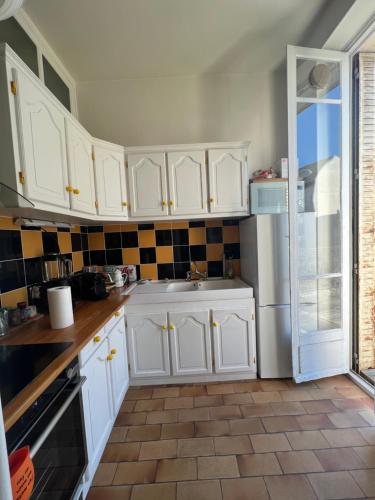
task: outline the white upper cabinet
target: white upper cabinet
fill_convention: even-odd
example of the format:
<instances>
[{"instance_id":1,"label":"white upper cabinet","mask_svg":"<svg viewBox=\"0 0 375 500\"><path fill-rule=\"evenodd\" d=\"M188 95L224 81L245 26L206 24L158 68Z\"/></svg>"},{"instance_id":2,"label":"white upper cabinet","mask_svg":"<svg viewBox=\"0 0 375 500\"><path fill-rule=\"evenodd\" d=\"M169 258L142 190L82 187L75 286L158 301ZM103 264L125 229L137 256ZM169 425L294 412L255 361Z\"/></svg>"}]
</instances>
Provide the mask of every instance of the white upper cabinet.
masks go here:
<instances>
[{"instance_id":1,"label":"white upper cabinet","mask_svg":"<svg viewBox=\"0 0 375 500\"><path fill-rule=\"evenodd\" d=\"M69 194L66 190L68 179L64 114L42 86L37 86L31 77L21 71L13 69L13 77L16 84L17 92L15 96L16 101L18 134L22 173L19 178L24 185L24 194L33 201L60 207L69 208Z\"/></svg>"},{"instance_id":2,"label":"white upper cabinet","mask_svg":"<svg viewBox=\"0 0 375 500\"><path fill-rule=\"evenodd\" d=\"M88 133L77 123L72 119L66 118L68 154L69 178L69 185L71 197L71 208L76 211L91 214L96 214L96 208L95 203L96 199L94 177L94 171L92 149L92 140Z\"/></svg>"},{"instance_id":3,"label":"white upper cabinet","mask_svg":"<svg viewBox=\"0 0 375 500\"><path fill-rule=\"evenodd\" d=\"M165 153L152 153L148 154L128 154L127 160L128 162L128 176L130 199L130 212L133 217L140 216L159 216L168 215L167 177L165 157Z\"/></svg>"},{"instance_id":4,"label":"white upper cabinet","mask_svg":"<svg viewBox=\"0 0 375 500\"><path fill-rule=\"evenodd\" d=\"M171 152L167 153L168 166L169 188L170 200L169 198L170 214L172 215L207 214L207 177L205 155L205 150L199 151Z\"/></svg>"},{"instance_id":5,"label":"white upper cabinet","mask_svg":"<svg viewBox=\"0 0 375 500\"><path fill-rule=\"evenodd\" d=\"M248 172L245 148L211 149L208 151L209 165L209 191L210 213L229 213L233 212L248 213Z\"/></svg>"},{"instance_id":6,"label":"white upper cabinet","mask_svg":"<svg viewBox=\"0 0 375 500\"><path fill-rule=\"evenodd\" d=\"M127 217L128 213L128 204L126 188L126 178L124 156L124 148L99 141L94 143L94 161L96 188L99 215L118 216Z\"/></svg>"}]
</instances>

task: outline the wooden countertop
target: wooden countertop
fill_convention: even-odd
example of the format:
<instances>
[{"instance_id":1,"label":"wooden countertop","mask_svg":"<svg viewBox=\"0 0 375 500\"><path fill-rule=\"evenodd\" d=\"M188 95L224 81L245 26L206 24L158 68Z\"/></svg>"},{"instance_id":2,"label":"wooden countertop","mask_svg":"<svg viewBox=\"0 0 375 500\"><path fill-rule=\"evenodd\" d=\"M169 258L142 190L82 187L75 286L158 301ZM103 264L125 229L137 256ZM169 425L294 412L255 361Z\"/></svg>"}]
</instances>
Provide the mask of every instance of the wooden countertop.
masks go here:
<instances>
[{"instance_id":1,"label":"wooden countertop","mask_svg":"<svg viewBox=\"0 0 375 500\"><path fill-rule=\"evenodd\" d=\"M78 304L74 311L75 324L64 329L55 330L51 329L48 316L26 324L10 335L0 340L0 345L17 345L43 343L72 342L70 346L56 358L13 399L3 408L3 414L6 431L13 425L53 381L69 364L92 338L105 324L117 309L123 305L128 299L128 295L122 295L125 288L112 289L108 298L97 301L83 301ZM15 367L16 370L23 367Z\"/></svg>"}]
</instances>

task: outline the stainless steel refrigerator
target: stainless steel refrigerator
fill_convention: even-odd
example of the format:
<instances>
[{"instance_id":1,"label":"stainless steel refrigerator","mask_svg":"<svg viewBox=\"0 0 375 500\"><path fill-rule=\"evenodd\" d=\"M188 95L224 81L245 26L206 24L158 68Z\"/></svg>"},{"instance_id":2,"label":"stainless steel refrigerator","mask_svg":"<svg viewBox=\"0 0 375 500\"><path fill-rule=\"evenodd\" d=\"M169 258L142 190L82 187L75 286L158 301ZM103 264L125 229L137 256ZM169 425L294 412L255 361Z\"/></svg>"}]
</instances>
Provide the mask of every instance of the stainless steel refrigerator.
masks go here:
<instances>
[{"instance_id":1,"label":"stainless steel refrigerator","mask_svg":"<svg viewBox=\"0 0 375 500\"><path fill-rule=\"evenodd\" d=\"M257 215L246 219L240 222L241 268L241 276L244 281L253 287L256 305L257 345L258 374L262 378L280 378L292 376L292 361L290 307L289 256L289 246L288 213L282 214L271 214Z\"/></svg>"}]
</instances>

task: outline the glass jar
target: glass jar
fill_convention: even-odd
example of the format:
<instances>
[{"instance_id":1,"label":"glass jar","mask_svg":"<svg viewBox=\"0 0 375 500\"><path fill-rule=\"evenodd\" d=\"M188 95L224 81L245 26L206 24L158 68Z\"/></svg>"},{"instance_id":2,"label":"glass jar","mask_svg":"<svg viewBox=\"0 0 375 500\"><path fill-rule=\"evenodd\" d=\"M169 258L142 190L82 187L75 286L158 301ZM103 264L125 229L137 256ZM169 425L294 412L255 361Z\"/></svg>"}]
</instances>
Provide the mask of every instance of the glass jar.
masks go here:
<instances>
[{"instance_id":1,"label":"glass jar","mask_svg":"<svg viewBox=\"0 0 375 500\"><path fill-rule=\"evenodd\" d=\"M0 308L0 337L5 335L7 334L9 330L8 311L6 308Z\"/></svg>"}]
</instances>

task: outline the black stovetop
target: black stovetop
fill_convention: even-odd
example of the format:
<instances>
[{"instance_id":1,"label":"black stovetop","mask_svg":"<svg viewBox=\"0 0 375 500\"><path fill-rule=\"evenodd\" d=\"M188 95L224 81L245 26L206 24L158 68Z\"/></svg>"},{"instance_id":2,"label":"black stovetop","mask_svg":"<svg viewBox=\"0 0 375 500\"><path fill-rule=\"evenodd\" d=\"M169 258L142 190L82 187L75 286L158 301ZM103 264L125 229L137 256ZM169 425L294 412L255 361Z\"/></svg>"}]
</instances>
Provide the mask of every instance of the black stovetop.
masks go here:
<instances>
[{"instance_id":1,"label":"black stovetop","mask_svg":"<svg viewBox=\"0 0 375 500\"><path fill-rule=\"evenodd\" d=\"M56 358L71 345L71 342L64 342L60 343L36 344L12 345L0 345L0 390L2 407L10 401L50 364Z\"/></svg>"}]
</instances>

